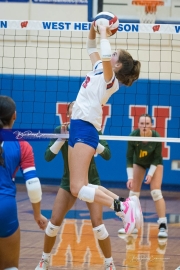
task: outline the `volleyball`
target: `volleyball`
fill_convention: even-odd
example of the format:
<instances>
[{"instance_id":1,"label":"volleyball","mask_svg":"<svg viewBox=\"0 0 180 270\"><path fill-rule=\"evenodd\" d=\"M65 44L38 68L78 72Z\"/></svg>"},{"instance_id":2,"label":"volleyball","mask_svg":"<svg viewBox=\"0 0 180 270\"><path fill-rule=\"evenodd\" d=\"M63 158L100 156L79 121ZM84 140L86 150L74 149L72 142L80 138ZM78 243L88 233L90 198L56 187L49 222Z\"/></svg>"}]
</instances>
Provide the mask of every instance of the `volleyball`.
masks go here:
<instances>
[{"instance_id":1,"label":"volleyball","mask_svg":"<svg viewBox=\"0 0 180 270\"><path fill-rule=\"evenodd\" d=\"M107 26L111 26L110 29L110 30L112 34L110 35L114 35L117 32L119 24L119 21L117 16L110 12L99 12L101 13L97 14L94 20L94 27L95 31L99 33L98 30L98 26L101 25Z\"/></svg>"}]
</instances>

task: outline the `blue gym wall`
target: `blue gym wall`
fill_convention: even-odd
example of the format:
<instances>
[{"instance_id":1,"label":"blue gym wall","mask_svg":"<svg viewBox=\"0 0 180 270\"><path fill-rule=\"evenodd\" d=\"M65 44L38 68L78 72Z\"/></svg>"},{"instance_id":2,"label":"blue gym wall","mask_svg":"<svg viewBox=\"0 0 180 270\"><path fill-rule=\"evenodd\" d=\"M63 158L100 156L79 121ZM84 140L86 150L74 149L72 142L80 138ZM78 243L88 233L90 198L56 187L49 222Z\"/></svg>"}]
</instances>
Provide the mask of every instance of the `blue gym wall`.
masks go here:
<instances>
[{"instance_id":1,"label":"blue gym wall","mask_svg":"<svg viewBox=\"0 0 180 270\"><path fill-rule=\"evenodd\" d=\"M15 101L17 106L17 118L14 129L48 129L53 131L56 126L60 124L59 118L56 114L56 102L68 102L75 99L80 85L83 79L78 77L32 76L8 75L0 74L0 95L10 95ZM139 80L130 87L123 87L115 94L110 99L108 104L112 104L112 109L111 116L107 121L104 132L105 135L129 135L132 128L132 121L129 117L129 105L136 104L149 107L148 113L152 113L152 106L171 106L171 120L168 121L167 137L179 137L180 133L180 122L179 118L180 114L180 81ZM96 160L100 176L103 182L108 186L120 186L120 183L125 182L127 178L126 173L126 149L127 143L124 141L109 141L109 145L111 149L112 156L111 160L107 161L98 156ZM49 140L30 141L34 150L36 165L39 178L46 183L50 183L55 184L59 183L63 170L62 158L60 153L53 161L49 163L44 160L44 153L48 144ZM180 147L180 143L167 143L170 147L170 160L164 160L164 174L163 183L169 185L179 185L180 171L175 170L171 170L171 161L179 159ZM19 171L17 176L22 177Z\"/></svg>"}]
</instances>

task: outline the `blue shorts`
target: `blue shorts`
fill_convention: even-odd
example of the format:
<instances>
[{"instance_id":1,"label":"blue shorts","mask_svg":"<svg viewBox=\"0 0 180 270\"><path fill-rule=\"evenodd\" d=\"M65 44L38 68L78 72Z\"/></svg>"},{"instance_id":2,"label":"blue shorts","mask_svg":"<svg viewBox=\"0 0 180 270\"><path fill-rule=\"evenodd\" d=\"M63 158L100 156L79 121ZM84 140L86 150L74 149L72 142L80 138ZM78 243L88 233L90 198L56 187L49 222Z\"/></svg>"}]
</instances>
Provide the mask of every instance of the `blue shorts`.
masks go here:
<instances>
[{"instance_id":1,"label":"blue shorts","mask_svg":"<svg viewBox=\"0 0 180 270\"><path fill-rule=\"evenodd\" d=\"M18 229L19 225L17 213L17 206L15 197L8 195L6 195L0 194L0 233L0 237L3 238L10 236Z\"/></svg>"},{"instance_id":2,"label":"blue shorts","mask_svg":"<svg viewBox=\"0 0 180 270\"><path fill-rule=\"evenodd\" d=\"M90 123L89 122L77 119L71 119L70 126L69 137L68 144L72 147L74 147L75 144L79 142L82 143L86 144L90 146L96 150L99 140L99 135L97 129Z\"/></svg>"}]
</instances>

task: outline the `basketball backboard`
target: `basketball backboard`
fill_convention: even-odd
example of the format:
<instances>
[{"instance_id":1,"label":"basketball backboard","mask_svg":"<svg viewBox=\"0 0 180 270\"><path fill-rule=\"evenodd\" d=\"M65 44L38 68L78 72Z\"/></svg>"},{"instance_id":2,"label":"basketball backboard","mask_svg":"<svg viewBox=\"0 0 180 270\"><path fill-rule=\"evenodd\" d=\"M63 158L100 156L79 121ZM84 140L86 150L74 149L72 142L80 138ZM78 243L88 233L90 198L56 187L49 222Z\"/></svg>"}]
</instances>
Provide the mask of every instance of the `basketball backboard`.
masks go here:
<instances>
[{"instance_id":1,"label":"basketball backboard","mask_svg":"<svg viewBox=\"0 0 180 270\"><path fill-rule=\"evenodd\" d=\"M180 24L180 0L88 0L88 21L92 21L95 17L98 12L103 11L109 11L117 15L121 23L139 23L141 22L148 23L141 18L147 15L146 11L150 9L146 5L154 5L155 12L147 14L153 18L153 23L164 24Z\"/></svg>"}]
</instances>

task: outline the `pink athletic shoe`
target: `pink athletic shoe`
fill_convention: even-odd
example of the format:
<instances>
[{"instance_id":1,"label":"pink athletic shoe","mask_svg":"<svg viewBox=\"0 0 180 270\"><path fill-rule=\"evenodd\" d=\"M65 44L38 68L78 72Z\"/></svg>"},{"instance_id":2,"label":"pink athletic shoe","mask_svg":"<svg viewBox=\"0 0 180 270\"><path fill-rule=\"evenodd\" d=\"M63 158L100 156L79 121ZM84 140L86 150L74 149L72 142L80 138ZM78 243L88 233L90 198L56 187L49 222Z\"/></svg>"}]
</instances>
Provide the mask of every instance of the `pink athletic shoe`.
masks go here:
<instances>
[{"instance_id":1,"label":"pink athletic shoe","mask_svg":"<svg viewBox=\"0 0 180 270\"><path fill-rule=\"evenodd\" d=\"M135 204L134 202L130 200L126 200L125 202L121 202L121 208L125 209L124 210L119 212L116 212L116 215L120 217L123 220L124 226L125 231L127 235L131 234L135 227Z\"/></svg>"},{"instance_id":2,"label":"pink athletic shoe","mask_svg":"<svg viewBox=\"0 0 180 270\"><path fill-rule=\"evenodd\" d=\"M130 201L134 202L135 206L135 225L137 229L141 229L139 228L143 227L143 217L141 207L140 202L138 197L134 195L135 196L131 196L125 200L127 201L131 200Z\"/></svg>"}]
</instances>

